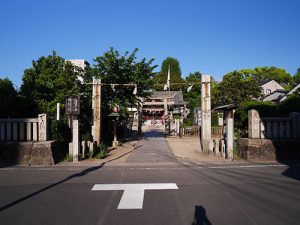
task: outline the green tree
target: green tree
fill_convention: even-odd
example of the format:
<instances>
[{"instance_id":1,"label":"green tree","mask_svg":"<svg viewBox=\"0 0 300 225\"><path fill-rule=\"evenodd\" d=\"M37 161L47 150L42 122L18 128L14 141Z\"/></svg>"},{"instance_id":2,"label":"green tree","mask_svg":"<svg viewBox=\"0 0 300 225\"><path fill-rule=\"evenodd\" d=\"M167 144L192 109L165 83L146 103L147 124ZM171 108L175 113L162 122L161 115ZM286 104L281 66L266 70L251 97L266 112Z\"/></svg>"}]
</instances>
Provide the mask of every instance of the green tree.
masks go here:
<instances>
[{"instance_id":1,"label":"green tree","mask_svg":"<svg viewBox=\"0 0 300 225\"><path fill-rule=\"evenodd\" d=\"M191 73L185 78L186 84L184 88L182 90L183 95L183 99L187 102L187 108L191 110L189 114L185 120L185 125L186 123L189 127L193 124L194 110L195 107L199 107L201 104L201 73L197 71L193 73Z\"/></svg>"},{"instance_id":2,"label":"green tree","mask_svg":"<svg viewBox=\"0 0 300 225\"><path fill-rule=\"evenodd\" d=\"M242 103L246 101L252 100L254 98L259 98L260 96L261 91L260 86L258 81L259 80L254 78L247 73L245 73L242 71L234 71L229 73L224 76L222 81L218 84L217 93L216 93L218 97L217 104L221 105L234 103L238 106Z\"/></svg>"},{"instance_id":3,"label":"green tree","mask_svg":"<svg viewBox=\"0 0 300 225\"><path fill-rule=\"evenodd\" d=\"M281 103L279 106L279 110L281 114L282 115L287 116L290 114L288 113L296 112L300 112L300 95L296 94L292 94L287 97L287 99L282 102Z\"/></svg>"},{"instance_id":4,"label":"green tree","mask_svg":"<svg viewBox=\"0 0 300 225\"><path fill-rule=\"evenodd\" d=\"M260 83L267 80L273 79L280 84L287 90L290 90L292 86L293 82L293 80L292 76L283 69L282 68L272 67L274 66L270 67L257 67L254 69L244 69L240 71L242 73L246 75L246 74L257 79L259 82Z\"/></svg>"},{"instance_id":5,"label":"green tree","mask_svg":"<svg viewBox=\"0 0 300 225\"><path fill-rule=\"evenodd\" d=\"M53 119L56 112L56 104L61 103L63 109L65 101L67 96L75 94L79 95L79 83L77 80L77 76L82 75L78 70L80 69L72 65L72 64L56 54L54 51L53 54L46 57L42 56L37 60L32 62L32 68L27 69L24 71L23 82L21 89L21 94L32 101L36 103L37 108L32 111L35 117L37 113L45 113L49 114Z\"/></svg>"},{"instance_id":6,"label":"green tree","mask_svg":"<svg viewBox=\"0 0 300 225\"><path fill-rule=\"evenodd\" d=\"M294 86L298 86L296 85L300 84L300 68L298 68L296 74L293 76Z\"/></svg>"},{"instance_id":7,"label":"green tree","mask_svg":"<svg viewBox=\"0 0 300 225\"><path fill-rule=\"evenodd\" d=\"M163 90L164 86L167 82L168 72L170 66L170 82L171 90L179 90L183 88L184 88L184 83L183 85L181 84L186 82L185 81L181 76L181 71L179 62L176 58L170 57L168 57L162 61L161 71L154 76L153 81L157 90Z\"/></svg>"},{"instance_id":8,"label":"green tree","mask_svg":"<svg viewBox=\"0 0 300 225\"><path fill-rule=\"evenodd\" d=\"M199 107L201 104L201 73L197 71L198 72L192 73L190 73L185 79L187 84L183 90L182 89L184 100L188 102L188 108L192 110L196 107ZM192 86L192 88L188 91L187 89Z\"/></svg>"},{"instance_id":9,"label":"green tree","mask_svg":"<svg viewBox=\"0 0 300 225\"><path fill-rule=\"evenodd\" d=\"M137 56L136 56L138 51L137 47L132 53L127 52L123 55L113 48L110 48L110 50L106 52L101 56L95 57L94 73L97 77L102 79L102 83L109 84L121 84L121 86L114 86L115 92L111 85L104 85L102 89L102 106L105 113L111 112L111 109L115 103L121 104L121 109L125 109L128 105L134 104L138 101L138 97L147 97L150 93L143 91L151 88L151 81L154 74L153 70L155 69L156 65L152 65L154 59L146 60L144 57L141 61L137 61ZM134 86L125 86L125 84L137 84L137 94L135 95L133 94Z\"/></svg>"},{"instance_id":10,"label":"green tree","mask_svg":"<svg viewBox=\"0 0 300 225\"><path fill-rule=\"evenodd\" d=\"M0 77L0 118L10 117L14 117L16 114L16 107L15 109L17 98L17 92L14 87L12 81L7 78L2 79Z\"/></svg>"}]
</instances>

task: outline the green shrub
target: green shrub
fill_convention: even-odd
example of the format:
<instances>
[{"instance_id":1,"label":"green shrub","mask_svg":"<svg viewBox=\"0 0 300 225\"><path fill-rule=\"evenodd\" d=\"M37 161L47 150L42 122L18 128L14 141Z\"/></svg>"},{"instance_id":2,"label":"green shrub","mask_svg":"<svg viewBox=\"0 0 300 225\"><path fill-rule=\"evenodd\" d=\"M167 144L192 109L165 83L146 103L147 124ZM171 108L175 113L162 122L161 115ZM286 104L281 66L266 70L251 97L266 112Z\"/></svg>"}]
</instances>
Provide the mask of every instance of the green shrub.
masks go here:
<instances>
[{"instance_id":1,"label":"green shrub","mask_svg":"<svg viewBox=\"0 0 300 225\"><path fill-rule=\"evenodd\" d=\"M236 126L242 129L246 127L247 127L248 117L248 111L252 109L254 109L258 111L261 117L274 117L279 115L278 109L274 103L269 101L266 102L253 100L251 101L245 102L241 104L239 108L236 111L236 115L235 113L236 119Z\"/></svg>"},{"instance_id":2,"label":"green shrub","mask_svg":"<svg viewBox=\"0 0 300 225\"><path fill-rule=\"evenodd\" d=\"M68 125L65 121L61 120L59 121L55 120L51 120L50 123L50 139L55 140L61 143L67 143L67 144L71 141L72 135L71 130L68 126Z\"/></svg>"},{"instance_id":3,"label":"green shrub","mask_svg":"<svg viewBox=\"0 0 300 225\"><path fill-rule=\"evenodd\" d=\"M211 126L214 127L218 127L218 113L212 113L211 116Z\"/></svg>"},{"instance_id":4,"label":"green shrub","mask_svg":"<svg viewBox=\"0 0 300 225\"><path fill-rule=\"evenodd\" d=\"M67 153L64 159L64 161L71 162L73 161L73 159L72 155L71 155L68 153Z\"/></svg>"},{"instance_id":5,"label":"green shrub","mask_svg":"<svg viewBox=\"0 0 300 225\"><path fill-rule=\"evenodd\" d=\"M101 143L99 147L99 151L95 156L95 158L102 159L107 157L108 153L107 146L105 144Z\"/></svg>"},{"instance_id":6,"label":"green shrub","mask_svg":"<svg viewBox=\"0 0 300 225\"><path fill-rule=\"evenodd\" d=\"M103 159L107 157L108 153L107 150L100 150L95 156L95 158L99 159Z\"/></svg>"},{"instance_id":7,"label":"green shrub","mask_svg":"<svg viewBox=\"0 0 300 225\"><path fill-rule=\"evenodd\" d=\"M279 105L279 111L282 116L288 116L289 113L294 112L300 112L300 96L298 95L290 95L288 98Z\"/></svg>"}]
</instances>

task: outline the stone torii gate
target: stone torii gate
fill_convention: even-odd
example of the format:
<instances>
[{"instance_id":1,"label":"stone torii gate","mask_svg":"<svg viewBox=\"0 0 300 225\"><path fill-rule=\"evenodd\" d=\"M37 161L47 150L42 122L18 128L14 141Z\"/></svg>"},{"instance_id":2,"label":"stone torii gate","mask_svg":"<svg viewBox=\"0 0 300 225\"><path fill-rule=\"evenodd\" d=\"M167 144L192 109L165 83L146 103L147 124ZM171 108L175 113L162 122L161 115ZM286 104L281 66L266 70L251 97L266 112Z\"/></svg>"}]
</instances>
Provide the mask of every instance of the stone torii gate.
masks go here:
<instances>
[{"instance_id":1,"label":"stone torii gate","mask_svg":"<svg viewBox=\"0 0 300 225\"><path fill-rule=\"evenodd\" d=\"M135 88L134 93L132 94L136 94L137 90L137 84L113 84L101 83L101 79L97 79L93 77L93 82L91 83L87 83L85 84L90 84L93 86L92 97L92 101L93 119L92 134L94 142L96 142L97 146L99 146L101 142L101 87L102 85L117 86L134 86Z\"/></svg>"}]
</instances>

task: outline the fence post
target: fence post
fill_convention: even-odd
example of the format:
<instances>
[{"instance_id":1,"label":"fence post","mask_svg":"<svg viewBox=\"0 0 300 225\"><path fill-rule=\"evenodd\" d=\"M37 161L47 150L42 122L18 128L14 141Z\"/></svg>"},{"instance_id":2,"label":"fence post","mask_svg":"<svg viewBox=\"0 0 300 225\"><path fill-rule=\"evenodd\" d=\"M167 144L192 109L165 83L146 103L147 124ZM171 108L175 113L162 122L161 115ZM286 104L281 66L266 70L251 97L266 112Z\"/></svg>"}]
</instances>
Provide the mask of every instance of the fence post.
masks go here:
<instances>
[{"instance_id":1,"label":"fence post","mask_svg":"<svg viewBox=\"0 0 300 225\"><path fill-rule=\"evenodd\" d=\"M260 117L258 111L253 109L253 110L248 111L248 137L251 138L260 138L260 125Z\"/></svg>"},{"instance_id":2,"label":"fence post","mask_svg":"<svg viewBox=\"0 0 300 225\"><path fill-rule=\"evenodd\" d=\"M38 140L41 141L46 141L48 140L47 123L47 114L39 114L38 117Z\"/></svg>"},{"instance_id":3,"label":"fence post","mask_svg":"<svg viewBox=\"0 0 300 225\"><path fill-rule=\"evenodd\" d=\"M294 112L292 113L290 113L289 116L291 119L291 136L294 138L300 138L300 113Z\"/></svg>"}]
</instances>

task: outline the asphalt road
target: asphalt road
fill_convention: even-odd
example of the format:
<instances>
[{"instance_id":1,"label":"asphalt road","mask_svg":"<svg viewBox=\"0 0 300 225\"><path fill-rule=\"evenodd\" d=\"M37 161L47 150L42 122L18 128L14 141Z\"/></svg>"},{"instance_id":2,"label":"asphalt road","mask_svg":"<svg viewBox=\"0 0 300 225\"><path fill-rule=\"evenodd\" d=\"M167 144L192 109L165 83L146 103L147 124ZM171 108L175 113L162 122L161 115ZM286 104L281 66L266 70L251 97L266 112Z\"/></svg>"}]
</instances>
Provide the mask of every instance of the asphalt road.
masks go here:
<instances>
[{"instance_id":1,"label":"asphalt road","mask_svg":"<svg viewBox=\"0 0 300 225\"><path fill-rule=\"evenodd\" d=\"M300 224L300 168L299 164L291 165L278 164L268 165L232 165L228 163L223 165L202 166L191 164L164 164L169 156L171 162L175 161L165 145L165 152L160 148L157 153L154 148L150 148L152 165L135 164L135 162L141 162L143 157L133 155L126 166L96 166L88 168L70 167L30 168L0 168L0 225L42 225L52 224L75 225L117 225L122 224L137 225L169 225L224 224L249 225L259 224L263 225ZM95 184L148 184L175 183L179 189L161 190L144 190L142 209L117 209L124 192L123 190L91 191ZM143 151L161 138L151 134L144 143ZM165 155L157 162L153 162L154 154ZM130 198L138 197L133 194ZM144 151L143 156L148 157ZM139 154L138 149L135 154Z\"/></svg>"}]
</instances>

